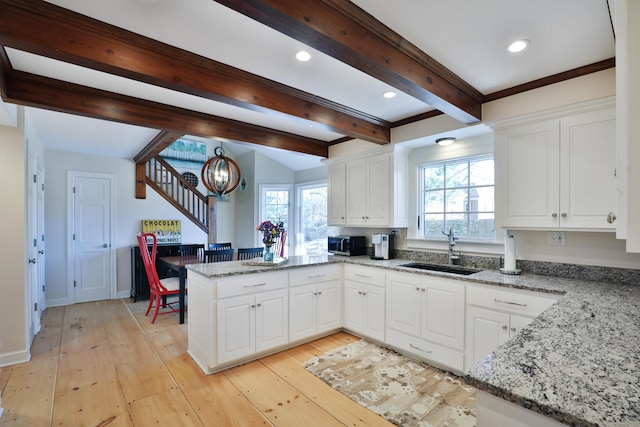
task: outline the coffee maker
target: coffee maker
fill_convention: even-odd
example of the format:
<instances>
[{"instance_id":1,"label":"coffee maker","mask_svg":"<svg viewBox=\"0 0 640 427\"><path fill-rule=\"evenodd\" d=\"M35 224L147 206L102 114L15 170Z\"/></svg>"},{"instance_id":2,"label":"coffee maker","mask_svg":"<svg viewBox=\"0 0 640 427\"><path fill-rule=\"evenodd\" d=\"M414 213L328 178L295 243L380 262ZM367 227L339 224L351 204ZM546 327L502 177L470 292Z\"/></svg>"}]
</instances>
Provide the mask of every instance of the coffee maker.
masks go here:
<instances>
[{"instance_id":1,"label":"coffee maker","mask_svg":"<svg viewBox=\"0 0 640 427\"><path fill-rule=\"evenodd\" d=\"M393 251L394 247L393 242L393 236L386 234L372 234L372 252L371 259L384 260L393 258Z\"/></svg>"}]
</instances>

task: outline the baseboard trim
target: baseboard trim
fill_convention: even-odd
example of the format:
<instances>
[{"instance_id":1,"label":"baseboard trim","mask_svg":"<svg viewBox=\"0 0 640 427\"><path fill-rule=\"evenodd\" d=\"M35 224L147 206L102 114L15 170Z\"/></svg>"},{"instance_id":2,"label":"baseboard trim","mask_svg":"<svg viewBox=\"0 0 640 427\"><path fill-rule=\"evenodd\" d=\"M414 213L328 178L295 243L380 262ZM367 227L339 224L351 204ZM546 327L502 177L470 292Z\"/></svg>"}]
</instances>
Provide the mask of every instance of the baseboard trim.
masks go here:
<instances>
[{"instance_id":1,"label":"baseboard trim","mask_svg":"<svg viewBox=\"0 0 640 427\"><path fill-rule=\"evenodd\" d=\"M0 368L2 367L9 366L30 361L30 356L31 358L30 352L26 351L18 351L20 352L6 353L0 354Z\"/></svg>"}]
</instances>

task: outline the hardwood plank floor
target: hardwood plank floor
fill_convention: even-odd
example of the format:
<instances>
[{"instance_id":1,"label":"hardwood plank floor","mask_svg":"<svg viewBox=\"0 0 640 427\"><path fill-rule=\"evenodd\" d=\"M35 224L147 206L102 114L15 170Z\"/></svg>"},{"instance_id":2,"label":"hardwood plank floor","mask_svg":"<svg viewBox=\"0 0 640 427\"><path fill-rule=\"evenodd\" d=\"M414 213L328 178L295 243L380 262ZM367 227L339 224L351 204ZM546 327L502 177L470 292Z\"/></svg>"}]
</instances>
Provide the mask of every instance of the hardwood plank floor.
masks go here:
<instances>
[{"instance_id":1,"label":"hardwood plank floor","mask_svg":"<svg viewBox=\"0 0 640 427\"><path fill-rule=\"evenodd\" d=\"M204 375L187 353L187 323L179 325L177 314L163 315L152 325L149 317L144 317L147 301L132 302L128 299L71 305L47 309L43 315L41 332L34 339L31 362L4 368L0 372L0 387L5 411L0 421L0 426L165 426L364 426L387 427L393 426L381 417L363 408L306 371L302 365L306 360L359 339L349 334L342 332L209 376Z\"/></svg>"}]
</instances>

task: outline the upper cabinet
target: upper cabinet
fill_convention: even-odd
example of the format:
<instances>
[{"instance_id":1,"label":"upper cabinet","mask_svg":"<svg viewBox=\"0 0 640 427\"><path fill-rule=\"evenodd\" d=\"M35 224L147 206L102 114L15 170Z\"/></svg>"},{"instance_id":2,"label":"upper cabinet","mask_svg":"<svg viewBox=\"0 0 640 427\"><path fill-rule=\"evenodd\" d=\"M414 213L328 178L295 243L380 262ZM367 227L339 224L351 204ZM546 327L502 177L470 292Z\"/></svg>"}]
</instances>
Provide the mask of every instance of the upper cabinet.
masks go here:
<instances>
[{"instance_id":1,"label":"upper cabinet","mask_svg":"<svg viewBox=\"0 0 640 427\"><path fill-rule=\"evenodd\" d=\"M408 219L406 191L408 162L406 153L402 153L397 150L393 151L387 150L370 155L340 160L330 163L328 167L328 199L329 225L338 226L396 227L407 227Z\"/></svg>"},{"instance_id":2,"label":"upper cabinet","mask_svg":"<svg viewBox=\"0 0 640 427\"><path fill-rule=\"evenodd\" d=\"M511 123L507 126L494 125L495 135L496 183L500 187L497 193L497 222L500 227L517 229L615 230L616 200L616 175L615 108L610 101L608 105L591 105L583 111L574 111L570 114L552 118L546 117L519 123Z\"/></svg>"}]
</instances>

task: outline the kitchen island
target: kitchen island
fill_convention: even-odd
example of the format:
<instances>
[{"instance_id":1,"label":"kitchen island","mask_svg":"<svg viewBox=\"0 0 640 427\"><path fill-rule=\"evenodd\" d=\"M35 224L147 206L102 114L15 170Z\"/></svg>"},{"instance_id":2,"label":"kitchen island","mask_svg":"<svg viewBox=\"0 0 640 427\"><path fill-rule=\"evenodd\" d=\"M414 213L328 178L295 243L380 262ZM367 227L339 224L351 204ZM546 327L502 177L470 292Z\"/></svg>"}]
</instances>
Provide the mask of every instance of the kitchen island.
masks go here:
<instances>
[{"instance_id":1,"label":"kitchen island","mask_svg":"<svg viewBox=\"0 0 640 427\"><path fill-rule=\"evenodd\" d=\"M409 261L399 259L376 261L363 257L291 257L285 265L270 267L245 266L240 262L191 265L188 269L198 274L190 274L189 291L190 316L189 327L192 328L192 305L200 306L212 311L211 316L217 315L215 304L192 301L192 280L199 280L202 284L224 278L247 274L257 276L268 273L285 274L299 268L320 268L342 262L387 270L454 278L458 281L547 293L561 298L520 332L466 372L465 379L480 390L480 395L496 396L502 402L526 409L564 424L582 426L640 426L640 353L640 286L585 281L526 274L514 276L488 270L465 276L425 271L418 272L401 266ZM479 426L483 427L483 399L479 405Z\"/></svg>"}]
</instances>

